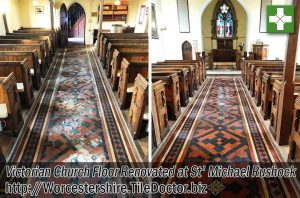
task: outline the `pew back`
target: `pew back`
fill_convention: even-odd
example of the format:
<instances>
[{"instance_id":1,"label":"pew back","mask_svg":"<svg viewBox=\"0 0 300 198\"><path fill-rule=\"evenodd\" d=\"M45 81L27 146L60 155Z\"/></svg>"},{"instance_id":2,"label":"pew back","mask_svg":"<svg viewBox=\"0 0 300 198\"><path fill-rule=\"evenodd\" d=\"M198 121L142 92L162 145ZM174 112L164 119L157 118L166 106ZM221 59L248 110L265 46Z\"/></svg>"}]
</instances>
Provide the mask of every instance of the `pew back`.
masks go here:
<instances>
[{"instance_id":1,"label":"pew back","mask_svg":"<svg viewBox=\"0 0 300 198\"><path fill-rule=\"evenodd\" d=\"M29 63L27 58L26 58L22 61L0 61L0 74L6 76L10 75L10 73L14 73L15 77L16 77L17 83L20 83L24 90L19 89L20 94L22 102L22 103L25 107L29 107L32 105L34 98L32 87L32 81L30 73Z\"/></svg>"}]
</instances>

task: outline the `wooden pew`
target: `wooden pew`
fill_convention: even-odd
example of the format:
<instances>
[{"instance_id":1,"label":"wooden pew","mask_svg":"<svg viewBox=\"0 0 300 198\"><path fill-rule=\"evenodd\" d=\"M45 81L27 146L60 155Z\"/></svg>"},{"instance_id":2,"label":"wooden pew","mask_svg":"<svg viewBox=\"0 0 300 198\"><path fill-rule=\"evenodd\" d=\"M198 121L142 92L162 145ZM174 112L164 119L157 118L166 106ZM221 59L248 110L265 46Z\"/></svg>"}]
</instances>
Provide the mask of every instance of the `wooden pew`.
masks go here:
<instances>
[{"instance_id":1,"label":"wooden pew","mask_svg":"<svg viewBox=\"0 0 300 198\"><path fill-rule=\"evenodd\" d=\"M294 165L299 171L300 167L299 163L300 161L300 129L299 125L300 119L300 96L298 96L295 101L294 106L293 123L292 130L291 134L289 138L289 152L288 159L289 165ZM296 173L296 177L299 184L300 181L300 174L298 170Z\"/></svg>"},{"instance_id":2,"label":"wooden pew","mask_svg":"<svg viewBox=\"0 0 300 198\"><path fill-rule=\"evenodd\" d=\"M167 64L168 65L162 64L152 64L152 68L154 69L158 69L162 71L167 71L171 69L181 69L185 68L188 69L188 75L187 73L188 79L188 84L189 96L191 97L193 96L195 91L198 87L195 84L195 69L194 65L183 65Z\"/></svg>"},{"instance_id":3,"label":"wooden pew","mask_svg":"<svg viewBox=\"0 0 300 198\"><path fill-rule=\"evenodd\" d=\"M283 73L283 67L277 66L273 66L275 67L260 67L256 69L255 76L255 85L254 89L255 95L254 93L256 103L258 107L261 103L261 91L262 81L262 77L264 73L273 74L279 74L279 75ZM300 68L296 67L296 70L299 71L300 69Z\"/></svg>"},{"instance_id":4,"label":"wooden pew","mask_svg":"<svg viewBox=\"0 0 300 198\"><path fill-rule=\"evenodd\" d=\"M255 84L256 70L259 68L267 71L268 70L273 70L271 69L275 70L278 69L283 68L283 63L278 65L277 63L275 64L265 65L259 66L255 64L251 65L251 71L249 75L249 84L251 96L254 97L255 93Z\"/></svg>"},{"instance_id":5,"label":"wooden pew","mask_svg":"<svg viewBox=\"0 0 300 198\"><path fill-rule=\"evenodd\" d=\"M262 78L261 95L261 108L263 117L265 120L269 118L270 118L271 109L272 95L273 84L278 78L278 80L282 79L282 75L274 74L271 73L271 74L264 73Z\"/></svg>"},{"instance_id":6,"label":"wooden pew","mask_svg":"<svg viewBox=\"0 0 300 198\"><path fill-rule=\"evenodd\" d=\"M261 90L262 82L262 77L264 73L268 73L269 74L273 73L277 73L281 71L277 71L277 67L275 70L275 68L271 69L273 68L257 68L255 72L255 95L254 93L256 105L259 106L261 105L261 94L262 88Z\"/></svg>"},{"instance_id":7,"label":"wooden pew","mask_svg":"<svg viewBox=\"0 0 300 198\"><path fill-rule=\"evenodd\" d=\"M35 30L36 31L47 30L51 31L52 30L48 28L38 27L20 27L19 30Z\"/></svg>"},{"instance_id":8,"label":"wooden pew","mask_svg":"<svg viewBox=\"0 0 300 198\"><path fill-rule=\"evenodd\" d=\"M37 89L38 91L41 85L41 80L39 64L38 59L37 51L36 49L33 51L0 51L0 61L22 61L26 58L27 58L29 62L30 72L32 77L33 83L33 88Z\"/></svg>"},{"instance_id":9,"label":"wooden pew","mask_svg":"<svg viewBox=\"0 0 300 198\"><path fill-rule=\"evenodd\" d=\"M127 61L132 62L139 62L148 61L148 52L119 52L119 51L115 49L113 56L112 66L111 79L112 87L114 91L118 89L119 76L118 75L119 71L121 68L121 62L125 57Z\"/></svg>"},{"instance_id":10,"label":"wooden pew","mask_svg":"<svg viewBox=\"0 0 300 198\"><path fill-rule=\"evenodd\" d=\"M278 114L278 107L280 100L281 91L282 87L282 81L276 79L273 85L272 100L270 122L270 130L274 138L276 139L276 133ZM300 80L299 78L295 80L294 85L294 99L298 98L297 97L300 93ZM298 72L298 77L300 77L299 74Z\"/></svg>"},{"instance_id":11,"label":"wooden pew","mask_svg":"<svg viewBox=\"0 0 300 198\"><path fill-rule=\"evenodd\" d=\"M129 115L128 122L129 120L131 130L134 137L134 139L139 139L145 136L146 136L146 132L145 127L148 123L148 113L147 109L148 103L148 83L147 81L142 75L138 74L135 80L134 87L134 91L132 95L131 103L129 111ZM144 127L141 126L143 125Z\"/></svg>"},{"instance_id":12,"label":"wooden pew","mask_svg":"<svg viewBox=\"0 0 300 198\"><path fill-rule=\"evenodd\" d=\"M20 130L23 124L22 109L21 110L20 100L17 89L17 84L16 86L17 81L15 76L14 73L10 73L7 77L0 77L0 108L1 114L7 114L2 116L0 119L5 121L6 125L6 130L10 130L11 131L16 135Z\"/></svg>"},{"instance_id":13,"label":"wooden pew","mask_svg":"<svg viewBox=\"0 0 300 198\"><path fill-rule=\"evenodd\" d=\"M105 44L105 49L103 49L103 53L102 62L107 63L107 58L112 58L113 53L115 49L126 48L130 48L132 52L140 51L142 51L138 49L147 49L148 51L148 41L146 42L145 40L131 39L120 40L118 39L119 40L114 40L106 41L106 40L104 41L109 43Z\"/></svg>"},{"instance_id":14,"label":"wooden pew","mask_svg":"<svg viewBox=\"0 0 300 198\"><path fill-rule=\"evenodd\" d=\"M200 76L201 71L200 68L199 63L194 62L170 61L168 62L158 62L155 64L153 64L153 68L155 66L159 67L163 65L163 67L167 68L170 67L180 67L184 66L185 67L189 67L191 75L191 79L189 79L192 83L193 85L191 94L193 94L194 91L198 89L201 83Z\"/></svg>"},{"instance_id":15,"label":"wooden pew","mask_svg":"<svg viewBox=\"0 0 300 198\"><path fill-rule=\"evenodd\" d=\"M276 64L283 65L283 62L281 61L276 61L268 60L270 61L264 60L252 60L254 61L250 60L252 61L247 61L244 69L245 75L245 82L249 90L250 88L250 81L251 69L252 65L255 65L255 67L258 67L271 65L275 66Z\"/></svg>"},{"instance_id":16,"label":"wooden pew","mask_svg":"<svg viewBox=\"0 0 300 198\"><path fill-rule=\"evenodd\" d=\"M19 42L19 44L23 43L24 44L38 43L43 42L45 47L44 48L46 53L45 56L49 66L52 59L51 53L51 49L52 50L50 46L48 41L49 37L45 36L35 36L29 37L18 35L9 35L7 36L0 36L0 39L9 40L14 40L14 42ZM7 43L10 44L18 44L16 43Z\"/></svg>"},{"instance_id":17,"label":"wooden pew","mask_svg":"<svg viewBox=\"0 0 300 198\"><path fill-rule=\"evenodd\" d=\"M53 50L55 50L51 52L54 53L55 53L57 46L57 37L55 32L49 31L40 31L24 30L16 30L18 31L13 31L13 33L11 34L17 35L32 36L36 35L37 36L49 36L49 44L50 42L53 47ZM51 55L54 56L54 54Z\"/></svg>"},{"instance_id":18,"label":"wooden pew","mask_svg":"<svg viewBox=\"0 0 300 198\"><path fill-rule=\"evenodd\" d=\"M206 78L206 73L205 60L201 59L203 60L166 60L163 62L168 63L176 63L174 62L181 63L193 63L197 65L195 65L197 70L196 73L198 77L197 78L198 82L199 80L199 85L201 85L201 84Z\"/></svg>"},{"instance_id":19,"label":"wooden pew","mask_svg":"<svg viewBox=\"0 0 300 198\"><path fill-rule=\"evenodd\" d=\"M168 70L162 71L161 69L157 69L153 68L152 71L152 75L155 76L162 76L171 75L175 73L178 75L179 79L180 97L181 106L185 107L186 106L188 105L189 101L189 94L188 75L188 70L187 68L183 69L175 69L173 68Z\"/></svg>"},{"instance_id":20,"label":"wooden pew","mask_svg":"<svg viewBox=\"0 0 300 198\"><path fill-rule=\"evenodd\" d=\"M107 53L108 48L108 44L110 43L112 44L119 43L123 42L121 43L126 43L130 44L134 43L138 43L146 45L148 45L148 40L144 39L111 39L107 40L109 39L104 39L102 54L100 55L100 59L102 62L105 61Z\"/></svg>"},{"instance_id":21,"label":"wooden pew","mask_svg":"<svg viewBox=\"0 0 300 198\"><path fill-rule=\"evenodd\" d=\"M153 83L152 84L152 90L153 88L152 95L152 113L153 123L154 127L153 127L155 135L154 136L156 144L159 145L163 139L164 139L167 134L169 130L168 117L166 100L165 91L165 87L162 81L161 80Z\"/></svg>"},{"instance_id":22,"label":"wooden pew","mask_svg":"<svg viewBox=\"0 0 300 198\"><path fill-rule=\"evenodd\" d=\"M264 73L262 78L261 95L261 104L262 114L265 120L269 118L270 118L271 110L272 97L273 87L275 80L282 80L282 74L274 73L269 73L271 74L265 73ZM296 79L300 78L296 72Z\"/></svg>"},{"instance_id":23,"label":"wooden pew","mask_svg":"<svg viewBox=\"0 0 300 198\"><path fill-rule=\"evenodd\" d=\"M283 62L280 60L244 60L241 65L242 78L246 83L248 79L247 80L247 75L248 71L250 68L251 64L254 64L259 63L264 64L265 61L267 65L268 63L273 62Z\"/></svg>"},{"instance_id":24,"label":"wooden pew","mask_svg":"<svg viewBox=\"0 0 300 198\"><path fill-rule=\"evenodd\" d=\"M110 66L114 50L116 49L120 51L120 52L124 51L133 52L147 52L148 50L148 44L140 43L131 43L133 42L126 43L122 42L124 43L109 43L106 51L107 51L106 55L104 56L103 63L104 68L106 68L110 70L111 68ZM111 71L108 71L107 73L109 77Z\"/></svg>"},{"instance_id":25,"label":"wooden pew","mask_svg":"<svg viewBox=\"0 0 300 198\"><path fill-rule=\"evenodd\" d=\"M39 39L48 43L46 45L50 46L49 47L50 59L51 61L55 54L55 39L52 33L46 33L46 36L45 33L40 34L42 33L35 32L37 33L9 33L5 36L8 37L20 39Z\"/></svg>"},{"instance_id":26,"label":"wooden pew","mask_svg":"<svg viewBox=\"0 0 300 198\"><path fill-rule=\"evenodd\" d=\"M252 61L254 64L255 62L254 61L258 62L260 60L251 60L243 59L242 63L241 64L241 68L242 78L245 83L246 81L246 68L249 63L250 65L250 61Z\"/></svg>"},{"instance_id":27,"label":"wooden pew","mask_svg":"<svg viewBox=\"0 0 300 198\"><path fill-rule=\"evenodd\" d=\"M33 103L34 99L32 84L32 79L30 73L29 62L27 58L26 58L22 61L0 61L0 75L2 76L6 76L11 75L9 74L13 72L15 74L17 82L17 86L18 90L21 100L22 107L26 107L27 108L31 107L32 103Z\"/></svg>"},{"instance_id":28,"label":"wooden pew","mask_svg":"<svg viewBox=\"0 0 300 198\"><path fill-rule=\"evenodd\" d=\"M21 28L16 31L21 32L27 33L42 32L46 32L53 33L53 34L55 37L56 42L56 46L58 46L58 36L60 35L61 31L61 29L60 28L56 28L53 32L51 29L43 28Z\"/></svg>"},{"instance_id":29,"label":"wooden pew","mask_svg":"<svg viewBox=\"0 0 300 198\"><path fill-rule=\"evenodd\" d=\"M134 83L135 79L138 74L142 75L144 78L148 78L148 62L130 62L128 61L124 58L121 64L121 70L118 88L118 101L121 109L123 109L127 108L130 103L132 94L133 93Z\"/></svg>"},{"instance_id":30,"label":"wooden pew","mask_svg":"<svg viewBox=\"0 0 300 198\"><path fill-rule=\"evenodd\" d=\"M43 42L29 42L24 42L24 40L4 40L0 39L0 47L1 51L32 51L35 49L37 50L39 59L40 68L42 76L43 77L45 77L47 70L50 66L50 60L46 52L45 46Z\"/></svg>"},{"instance_id":31,"label":"wooden pew","mask_svg":"<svg viewBox=\"0 0 300 198\"><path fill-rule=\"evenodd\" d=\"M104 49L103 43L105 38L108 39L148 39L148 37L147 33L121 33L123 34L117 33L100 33L99 37L98 46L98 56L102 56L103 52L103 47ZM102 57L100 59L102 62Z\"/></svg>"},{"instance_id":32,"label":"wooden pew","mask_svg":"<svg viewBox=\"0 0 300 198\"><path fill-rule=\"evenodd\" d=\"M112 52L110 48L108 52L107 50L107 59L106 57L103 61L103 65L105 66L106 70L107 77L111 78L111 73L113 61L113 53L116 49L119 53L128 52L148 52L148 45L143 44L142 43L141 48L136 48L137 45L135 44L131 45L128 45L128 47L122 47L114 48L114 49Z\"/></svg>"},{"instance_id":33,"label":"wooden pew","mask_svg":"<svg viewBox=\"0 0 300 198\"><path fill-rule=\"evenodd\" d=\"M265 62L260 62L248 64L246 68L246 84L249 90L250 90L251 83L254 83L253 80L254 82L253 78L255 78L255 72L256 68L261 67L268 67L283 66L283 62L275 61L263 61Z\"/></svg>"},{"instance_id":34,"label":"wooden pew","mask_svg":"<svg viewBox=\"0 0 300 198\"><path fill-rule=\"evenodd\" d=\"M300 157L300 126L299 128L300 122L300 96L299 96L295 99L294 108L293 121L293 125L291 135L289 139L289 150L288 161L293 165L299 170L300 166L299 167ZM298 170L297 172L297 179L299 183L300 181L300 174Z\"/></svg>"},{"instance_id":35,"label":"wooden pew","mask_svg":"<svg viewBox=\"0 0 300 198\"><path fill-rule=\"evenodd\" d=\"M173 119L174 120L178 119L179 116L181 112L180 97L179 77L178 77L177 73L169 74L163 75L165 76L157 75L155 74L157 73L152 73L152 82L156 82L159 81L163 82L164 86L164 95L161 96L166 103L168 114L169 119Z\"/></svg>"}]
</instances>

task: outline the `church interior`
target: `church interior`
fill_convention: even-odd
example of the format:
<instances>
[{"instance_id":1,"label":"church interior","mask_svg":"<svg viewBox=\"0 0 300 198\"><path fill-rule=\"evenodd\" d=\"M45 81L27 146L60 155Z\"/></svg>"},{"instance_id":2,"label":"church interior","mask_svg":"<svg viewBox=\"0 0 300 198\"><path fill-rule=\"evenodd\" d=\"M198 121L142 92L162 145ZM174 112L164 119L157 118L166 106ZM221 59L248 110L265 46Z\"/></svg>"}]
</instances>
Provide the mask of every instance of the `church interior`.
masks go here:
<instances>
[{"instance_id":1,"label":"church interior","mask_svg":"<svg viewBox=\"0 0 300 198\"><path fill-rule=\"evenodd\" d=\"M148 2L144 0L124 0L120 1L108 0L80 0L76 1L66 0L1 0L0 38L1 112L0 124L1 160L9 162L137 162L148 161L148 73Z\"/></svg>"},{"instance_id":2,"label":"church interior","mask_svg":"<svg viewBox=\"0 0 300 198\"><path fill-rule=\"evenodd\" d=\"M196 164L224 163L228 165L245 164L258 164L267 166L274 163L281 168L299 162L299 112L298 69L300 61L300 53L297 49L300 14L300 1L276 0L270 1L264 0L152 0L150 60L152 67L152 108L154 135L152 140L154 167L164 166L171 167L172 163L180 167L190 167ZM217 188L221 190L220 197L233 197L237 195L241 197L299 197L299 174L297 179L268 178L238 180L219 178ZM266 11L267 5L284 5L295 5L295 24L294 34L275 34L267 33L266 26ZM162 182L177 182L188 183L198 181L192 178L172 178ZM210 178L205 178L208 183L214 180Z\"/></svg>"}]
</instances>

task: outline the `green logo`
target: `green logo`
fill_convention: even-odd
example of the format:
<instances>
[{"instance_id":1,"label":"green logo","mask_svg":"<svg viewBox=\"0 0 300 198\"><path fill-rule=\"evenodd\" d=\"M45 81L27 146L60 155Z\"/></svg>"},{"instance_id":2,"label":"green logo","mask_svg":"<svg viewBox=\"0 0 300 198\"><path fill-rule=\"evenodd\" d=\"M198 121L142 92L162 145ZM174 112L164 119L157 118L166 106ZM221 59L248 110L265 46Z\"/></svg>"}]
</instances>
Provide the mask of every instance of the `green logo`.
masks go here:
<instances>
[{"instance_id":1,"label":"green logo","mask_svg":"<svg viewBox=\"0 0 300 198\"><path fill-rule=\"evenodd\" d=\"M271 6L267 6L267 32L270 33L294 33L294 7L289 5L273 5Z\"/></svg>"}]
</instances>

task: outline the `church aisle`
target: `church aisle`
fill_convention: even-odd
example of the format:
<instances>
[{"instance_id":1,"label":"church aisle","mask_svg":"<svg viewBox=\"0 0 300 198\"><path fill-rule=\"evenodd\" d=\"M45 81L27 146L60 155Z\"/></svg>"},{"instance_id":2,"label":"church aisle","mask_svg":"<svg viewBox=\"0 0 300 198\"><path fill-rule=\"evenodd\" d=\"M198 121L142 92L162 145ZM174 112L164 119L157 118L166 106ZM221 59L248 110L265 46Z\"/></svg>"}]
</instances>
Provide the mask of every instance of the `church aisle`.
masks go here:
<instances>
[{"instance_id":1,"label":"church aisle","mask_svg":"<svg viewBox=\"0 0 300 198\"><path fill-rule=\"evenodd\" d=\"M180 167L191 166L197 164L210 164L223 162L234 166L238 164L243 166L253 164L258 164L263 167L273 164L279 167L283 166L280 161L275 149L271 144L255 110L245 89L240 78L218 78L209 78L194 102L193 106L190 107L174 129L172 135L159 150L164 152L157 153L154 159L155 166L169 166L177 162ZM232 179L220 178L216 179L210 178L205 178L208 184L212 183L214 180L218 180L225 189L221 192L220 197L234 196L239 195L243 197L296 197L295 191L289 179L269 178L262 179L248 178ZM184 179L175 178L184 183L197 182L191 178Z\"/></svg>"},{"instance_id":2,"label":"church aisle","mask_svg":"<svg viewBox=\"0 0 300 198\"><path fill-rule=\"evenodd\" d=\"M34 110L26 129L19 138L10 160L14 162L18 161L27 162L111 162L116 161L120 162L139 161L138 157L134 155L127 136L125 130L111 101L102 79L92 55L92 48L88 48L81 46L75 45L59 53L59 57L57 63L49 72L47 79L47 84L41 95L40 102Z\"/></svg>"}]
</instances>

